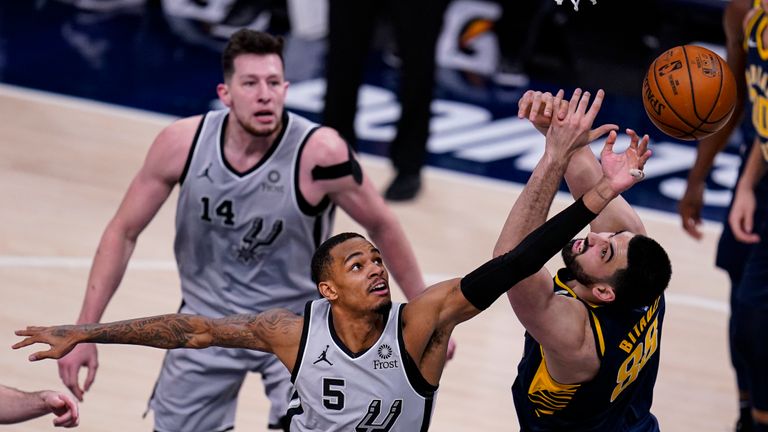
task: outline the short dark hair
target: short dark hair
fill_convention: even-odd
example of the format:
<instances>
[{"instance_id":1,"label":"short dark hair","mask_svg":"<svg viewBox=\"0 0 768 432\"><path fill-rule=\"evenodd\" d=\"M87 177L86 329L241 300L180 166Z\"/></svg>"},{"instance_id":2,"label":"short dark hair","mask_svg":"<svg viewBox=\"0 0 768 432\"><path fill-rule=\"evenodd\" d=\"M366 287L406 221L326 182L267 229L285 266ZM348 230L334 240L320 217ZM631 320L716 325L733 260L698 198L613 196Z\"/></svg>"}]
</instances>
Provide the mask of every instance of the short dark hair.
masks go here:
<instances>
[{"instance_id":1,"label":"short dark hair","mask_svg":"<svg viewBox=\"0 0 768 432\"><path fill-rule=\"evenodd\" d=\"M610 281L615 293L615 304L633 308L637 307L648 306L660 296L667 287L671 278L672 269L670 260L666 252L661 245L654 240L644 235L636 235L628 242L628 264L626 268L619 270L612 276Z\"/></svg>"},{"instance_id":2,"label":"short dark hair","mask_svg":"<svg viewBox=\"0 0 768 432\"><path fill-rule=\"evenodd\" d=\"M328 276L328 270L332 262L330 251L336 246L352 238L365 238L361 235L353 232L345 232L333 236L326 240L318 247L313 255L311 262L311 279L315 284L319 284L322 280L326 280Z\"/></svg>"},{"instance_id":3,"label":"short dark hair","mask_svg":"<svg viewBox=\"0 0 768 432\"><path fill-rule=\"evenodd\" d=\"M234 61L237 56L244 54L250 54L263 55L274 54L278 55L283 63L283 38L279 36L274 36L264 32L247 29L240 29L231 36L222 54L222 67L225 80L229 80L234 72Z\"/></svg>"}]
</instances>

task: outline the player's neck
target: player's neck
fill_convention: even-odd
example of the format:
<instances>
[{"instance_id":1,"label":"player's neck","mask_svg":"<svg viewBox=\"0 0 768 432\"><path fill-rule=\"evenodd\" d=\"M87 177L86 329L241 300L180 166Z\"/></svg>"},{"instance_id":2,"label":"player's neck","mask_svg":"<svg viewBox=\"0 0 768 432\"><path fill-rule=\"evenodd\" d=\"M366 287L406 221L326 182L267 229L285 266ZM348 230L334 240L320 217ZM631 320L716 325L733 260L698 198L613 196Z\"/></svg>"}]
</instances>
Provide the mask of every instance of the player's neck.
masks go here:
<instances>
[{"instance_id":1,"label":"player's neck","mask_svg":"<svg viewBox=\"0 0 768 432\"><path fill-rule=\"evenodd\" d=\"M243 129L239 124L230 122L227 126L224 136L224 143L223 148L224 156L229 164L239 171L246 171L261 161L264 156L269 152L274 143L279 130L267 136L257 136Z\"/></svg>"},{"instance_id":2,"label":"player's neck","mask_svg":"<svg viewBox=\"0 0 768 432\"><path fill-rule=\"evenodd\" d=\"M385 318L382 314L375 312L351 313L341 308L334 308L332 311L332 319L333 331L350 352L355 353L359 353L373 346L380 337L386 324Z\"/></svg>"}]
</instances>

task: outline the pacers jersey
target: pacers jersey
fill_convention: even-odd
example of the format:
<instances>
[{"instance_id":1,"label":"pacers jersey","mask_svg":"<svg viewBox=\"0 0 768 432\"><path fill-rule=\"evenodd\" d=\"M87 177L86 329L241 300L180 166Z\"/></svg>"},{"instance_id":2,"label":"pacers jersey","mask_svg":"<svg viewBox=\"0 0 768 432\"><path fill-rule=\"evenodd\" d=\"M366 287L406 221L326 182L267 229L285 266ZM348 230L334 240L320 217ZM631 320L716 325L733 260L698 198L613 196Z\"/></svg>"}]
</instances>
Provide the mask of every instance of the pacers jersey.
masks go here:
<instances>
[{"instance_id":1,"label":"pacers jersey","mask_svg":"<svg viewBox=\"0 0 768 432\"><path fill-rule=\"evenodd\" d=\"M607 306L594 306L582 301L587 309L600 363L599 371L592 380L578 384L559 384L548 373L543 349L530 334L526 333L523 358L518 366L518 375L512 387L513 397L522 431L620 431L633 425L647 424L657 425L650 411L654 387L659 365L659 347L665 308L664 299L662 295L649 307L629 310ZM553 281L557 295L577 296L561 281L566 272L560 271Z\"/></svg>"},{"instance_id":2,"label":"pacers jersey","mask_svg":"<svg viewBox=\"0 0 768 432\"><path fill-rule=\"evenodd\" d=\"M310 277L310 262L315 249L331 233L334 208L327 197L315 208L305 202L298 189L298 166L302 148L318 126L303 118L286 112L282 118L283 128L271 148L256 165L245 172L238 172L228 163L223 154L225 131L229 110L208 112L201 121L182 176L176 218L175 253L181 280L183 303L196 313L213 317L243 313L257 313L279 306L300 314L306 301L318 298L317 290Z\"/></svg>"},{"instance_id":3,"label":"pacers jersey","mask_svg":"<svg viewBox=\"0 0 768 432\"><path fill-rule=\"evenodd\" d=\"M402 333L401 315L404 304L393 304L388 313L384 331L377 342L371 348L359 353L351 353L334 331L330 304L325 298L307 304L304 316L304 327L298 356L292 375L295 390L288 413L291 417L290 430L294 432L299 431L418 432L427 430L433 409L433 402L437 388L426 382L405 349Z\"/></svg>"},{"instance_id":4,"label":"pacers jersey","mask_svg":"<svg viewBox=\"0 0 768 432\"><path fill-rule=\"evenodd\" d=\"M747 55L746 78L747 88L751 109L752 124L758 137L764 159L768 162L768 47L764 45L763 35L768 25L768 16L762 8L758 8L747 23L745 29L745 47Z\"/></svg>"}]
</instances>

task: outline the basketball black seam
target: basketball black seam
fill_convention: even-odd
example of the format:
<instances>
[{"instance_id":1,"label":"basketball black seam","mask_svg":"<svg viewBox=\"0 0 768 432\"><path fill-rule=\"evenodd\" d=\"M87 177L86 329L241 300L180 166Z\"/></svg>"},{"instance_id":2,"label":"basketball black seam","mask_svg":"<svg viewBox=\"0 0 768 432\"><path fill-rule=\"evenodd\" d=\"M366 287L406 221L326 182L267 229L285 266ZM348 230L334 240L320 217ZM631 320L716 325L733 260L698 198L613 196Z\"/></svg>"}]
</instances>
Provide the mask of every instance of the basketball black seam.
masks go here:
<instances>
[{"instance_id":1,"label":"basketball black seam","mask_svg":"<svg viewBox=\"0 0 768 432\"><path fill-rule=\"evenodd\" d=\"M688 127L695 128L695 126L684 119L672 106L664 93L661 89L658 83L658 79L656 71L656 66L657 60L655 60L653 64L654 67L653 72L653 78L657 88L659 91L659 96L663 99L666 104L667 108L680 120ZM686 56L686 63L687 61L687 55L684 48L682 46L683 52ZM672 127L675 129L680 130L679 128ZM690 82L690 74L689 76L689 84Z\"/></svg>"},{"instance_id":2,"label":"basketball black seam","mask_svg":"<svg viewBox=\"0 0 768 432\"><path fill-rule=\"evenodd\" d=\"M714 101L716 102L713 106L713 110L719 100L721 95L722 95L725 84L725 72L727 67L728 69L727 63L723 63L722 59L718 58L718 62L721 68L721 75L720 86L717 99ZM730 116L735 108L735 103L724 115L716 120L708 119L707 117L708 123L717 123Z\"/></svg>"},{"instance_id":3,"label":"basketball black seam","mask_svg":"<svg viewBox=\"0 0 768 432\"><path fill-rule=\"evenodd\" d=\"M664 99L668 106L670 106L659 86L657 78L656 69L658 59L655 59L652 65L652 69L653 73L651 74L657 89L659 95ZM679 136L675 136L674 138L681 139L685 136L688 135L687 132L672 125L668 124L655 116L653 116L658 123L672 130L680 132L683 135ZM676 117L681 118L676 114L675 112Z\"/></svg>"},{"instance_id":4,"label":"basketball black seam","mask_svg":"<svg viewBox=\"0 0 768 432\"><path fill-rule=\"evenodd\" d=\"M725 80L724 67L723 63L719 57L715 57L720 67L720 81L717 94L711 106L709 111L704 119L701 118L696 110L694 104L694 113L701 122L695 129L691 131L691 134L700 131L710 134L717 132L719 128L712 131L701 128L706 124L717 124L732 113L733 107L729 110L727 114L714 121L709 118L714 110L721 96ZM694 97L694 91L690 92Z\"/></svg>"}]
</instances>

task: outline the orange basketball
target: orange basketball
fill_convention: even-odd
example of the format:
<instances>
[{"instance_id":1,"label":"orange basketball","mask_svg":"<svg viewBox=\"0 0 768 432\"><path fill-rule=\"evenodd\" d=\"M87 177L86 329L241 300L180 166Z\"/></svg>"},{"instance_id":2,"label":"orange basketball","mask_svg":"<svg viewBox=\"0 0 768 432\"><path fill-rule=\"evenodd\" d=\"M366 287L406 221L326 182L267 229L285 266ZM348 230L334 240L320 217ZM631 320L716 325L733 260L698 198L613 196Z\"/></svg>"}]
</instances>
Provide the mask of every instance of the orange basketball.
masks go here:
<instances>
[{"instance_id":1,"label":"orange basketball","mask_svg":"<svg viewBox=\"0 0 768 432\"><path fill-rule=\"evenodd\" d=\"M654 124L663 132L671 137L683 140L699 140L716 132L723 127L733 113L736 99L736 86L734 77L724 59L710 50L697 45L685 45L671 48L656 58L649 68L643 83L643 103L646 113Z\"/></svg>"}]
</instances>

